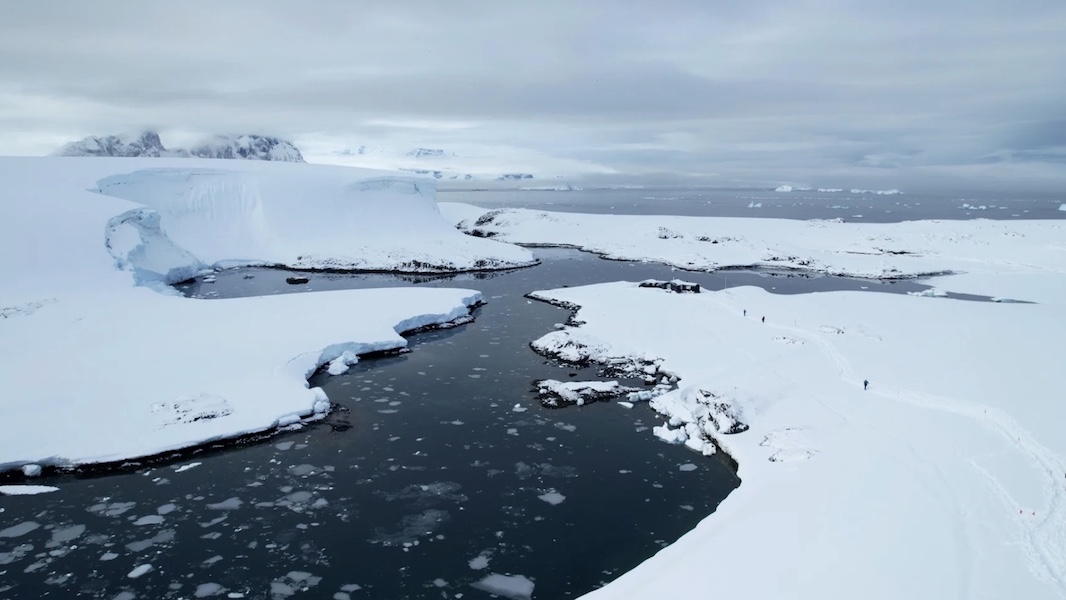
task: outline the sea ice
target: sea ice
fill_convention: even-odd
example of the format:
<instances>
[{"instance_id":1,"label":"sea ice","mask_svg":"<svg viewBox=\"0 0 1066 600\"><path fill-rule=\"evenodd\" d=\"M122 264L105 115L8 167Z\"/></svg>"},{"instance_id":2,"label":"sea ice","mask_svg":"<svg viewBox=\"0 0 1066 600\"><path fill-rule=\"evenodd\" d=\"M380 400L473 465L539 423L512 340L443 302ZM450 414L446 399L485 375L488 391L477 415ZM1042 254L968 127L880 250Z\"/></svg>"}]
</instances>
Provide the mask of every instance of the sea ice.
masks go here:
<instances>
[{"instance_id":1,"label":"sea ice","mask_svg":"<svg viewBox=\"0 0 1066 600\"><path fill-rule=\"evenodd\" d=\"M126 575L131 578L138 578L146 574L155 568L150 564L143 564L136 567Z\"/></svg>"},{"instance_id":2,"label":"sea ice","mask_svg":"<svg viewBox=\"0 0 1066 600\"><path fill-rule=\"evenodd\" d=\"M164 517L159 515L147 515L149 516L144 516L136 520L133 524L137 526L150 525L155 525L160 524L164 522Z\"/></svg>"},{"instance_id":3,"label":"sea ice","mask_svg":"<svg viewBox=\"0 0 1066 600\"><path fill-rule=\"evenodd\" d=\"M232 497L219 503L206 504L206 508L214 510L238 510L243 503L243 501L236 497Z\"/></svg>"},{"instance_id":4,"label":"sea ice","mask_svg":"<svg viewBox=\"0 0 1066 600\"><path fill-rule=\"evenodd\" d=\"M210 582L212 583L207 583L199 584L194 592L194 597L201 598L209 597L218 595L225 591L225 589L221 584Z\"/></svg>"},{"instance_id":5,"label":"sea ice","mask_svg":"<svg viewBox=\"0 0 1066 600\"><path fill-rule=\"evenodd\" d=\"M522 575L504 575L494 573L470 585L474 588L512 600L530 600L535 586L534 582Z\"/></svg>"},{"instance_id":6,"label":"sea ice","mask_svg":"<svg viewBox=\"0 0 1066 600\"><path fill-rule=\"evenodd\" d=\"M543 494L539 495L538 498L547 503L553 505L557 505L562 503L566 498L564 495L553 490Z\"/></svg>"},{"instance_id":7,"label":"sea ice","mask_svg":"<svg viewBox=\"0 0 1066 600\"><path fill-rule=\"evenodd\" d=\"M29 485L0 485L0 494L5 495L33 495L58 491L58 487L51 486Z\"/></svg>"},{"instance_id":8,"label":"sea ice","mask_svg":"<svg viewBox=\"0 0 1066 600\"><path fill-rule=\"evenodd\" d=\"M27 521L22 523L8 527L4 529L0 530L0 538L10 538L19 537L35 530L41 526L37 523L32 521Z\"/></svg>"}]
</instances>

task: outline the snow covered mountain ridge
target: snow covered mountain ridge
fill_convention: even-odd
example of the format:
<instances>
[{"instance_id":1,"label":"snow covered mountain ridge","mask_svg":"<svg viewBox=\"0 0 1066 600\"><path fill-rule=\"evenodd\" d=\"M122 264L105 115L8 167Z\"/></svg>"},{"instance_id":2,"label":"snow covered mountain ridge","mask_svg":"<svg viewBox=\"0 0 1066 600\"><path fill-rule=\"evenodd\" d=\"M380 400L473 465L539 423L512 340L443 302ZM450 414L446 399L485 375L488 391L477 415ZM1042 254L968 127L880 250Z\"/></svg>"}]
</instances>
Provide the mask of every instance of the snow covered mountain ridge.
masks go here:
<instances>
[{"instance_id":1,"label":"snow covered mountain ridge","mask_svg":"<svg viewBox=\"0 0 1066 600\"><path fill-rule=\"evenodd\" d=\"M190 149L168 149L164 147L157 132L145 131L136 136L112 135L101 137L91 136L79 141L68 143L51 155L56 156L139 157L192 157L226 159L239 159L296 162L305 162L303 156L292 142L275 137L252 134L231 136L219 135Z\"/></svg>"}]
</instances>

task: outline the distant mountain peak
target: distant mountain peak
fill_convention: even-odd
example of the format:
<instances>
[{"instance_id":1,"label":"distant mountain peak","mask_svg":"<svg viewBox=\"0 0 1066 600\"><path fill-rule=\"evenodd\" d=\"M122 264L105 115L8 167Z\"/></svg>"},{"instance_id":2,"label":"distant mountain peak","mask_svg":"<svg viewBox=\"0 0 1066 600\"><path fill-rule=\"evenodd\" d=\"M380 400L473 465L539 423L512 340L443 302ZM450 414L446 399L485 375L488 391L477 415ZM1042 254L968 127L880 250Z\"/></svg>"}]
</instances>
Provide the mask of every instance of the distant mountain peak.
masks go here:
<instances>
[{"instance_id":1,"label":"distant mountain peak","mask_svg":"<svg viewBox=\"0 0 1066 600\"><path fill-rule=\"evenodd\" d=\"M188 157L193 156L207 158L267 160L275 161L304 162L301 153L291 142L274 137L251 134L234 136L219 135L191 150L165 148L157 132L145 131L133 136L127 135L91 136L79 141L66 144L52 154L57 156L138 157Z\"/></svg>"},{"instance_id":2,"label":"distant mountain peak","mask_svg":"<svg viewBox=\"0 0 1066 600\"><path fill-rule=\"evenodd\" d=\"M162 144L158 134L153 131L144 131L137 135L128 135L90 136L80 141L68 143L52 154L56 156L107 156L130 157L155 157L180 155L167 150Z\"/></svg>"},{"instance_id":3,"label":"distant mountain peak","mask_svg":"<svg viewBox=\"0 0 1066 600\"><path fill-rule=\"evenodd\" d=\"M405 156L416 158L440 158L446 155L445 151L441 149L415 148L407 152Z\"/></svg>"},{"instance_id":4,"label":"distant mountain peak","mask_svg":"<svg viewBox=\"0 0 1066 600\"><path fill-rule=\"evenodd\" d=\"M274 137L250 134L234 136L219 135L208 141L192 148L189 152L194 156L205 158L262 160L293 162L305 162L300 152L291 142Z\"/></svg>"}]
</instances>

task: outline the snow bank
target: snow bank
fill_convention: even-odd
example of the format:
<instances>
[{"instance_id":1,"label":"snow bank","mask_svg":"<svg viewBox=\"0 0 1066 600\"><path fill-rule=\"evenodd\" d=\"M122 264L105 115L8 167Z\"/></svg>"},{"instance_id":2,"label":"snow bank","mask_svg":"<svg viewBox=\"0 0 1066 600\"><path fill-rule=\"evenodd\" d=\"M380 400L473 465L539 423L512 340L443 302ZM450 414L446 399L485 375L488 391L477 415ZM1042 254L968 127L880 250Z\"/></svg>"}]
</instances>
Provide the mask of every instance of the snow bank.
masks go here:
<instances>
[{"instance_id":1,"label":"snow bank","mask_svg":"<svg viewBox=\"0 0 1066 600\"><path fill-rule=\"evenodd\" d=\"M367 352L404 348L403 331L465 319L480 293L462 289L378 289L199 302L161 293L163 283L188 276L209 264L265 261L311 267L352 266L395 268L417 264L429 269L473 268L523 261L527 251L461 235L439 218L431 191L419 180L360 170L287 163L151 159L66 158L0 159L0 173L5 183L0 204L0 426L0 471L27 465L74 465L150 455L209 441L294 425L325 414L330 404L320 389L309 389L305 378L319 367Z\"/></svg>"},{"instance_id":2,"label":"snow bank","mask_svg":"<svg viewBox=\"0 0 1066 600\"><path fill-rule=\"evenodd\" d=\"M441 203L442 214L471 234L514 243L569 245L617 259L658 261L689 270L709 270L731 267L755 267L871 278L900 278L952 272L1066 273L1066 252L1062 252L1064 232L1060 221L916 221L882 224L744 218L573 214L518 209L486 210L459 204Z\"/></svg>"},{"instance_id":3,"label":"snow bank","mask_svg":"<svg viewBox=\"0 0 1066 600\"><path fill-rule=\"evenodd\" d=\"M1062 598L1066 593L1066 438L1060 434L1066 407L1060 400L1061 339L1066 339L1066 286L1062 273L1044 274L1045 286L1056 291L1054 303L1038 305L1004 304L928 299L898 294L843 292L782 296L747 287L699 294L665 294L624 282L538 292L558 303L581 306L575 319L582 324L549 334L596 340L597 354L605 359L644 353L662 358L662 367L681 376L678 389L652 401L668 419L654 434L705 452L705 444L689 444L693 433L712 438L737 460L743 484L691 532L618 580L584 597L592 600L688 597L693 589L712 589L722 597L783 598L925 598L974 597ZM1011 295L1009 278L998 291ZM729 410L708 410L720 403Z\"/></svg>"}]
</instances>

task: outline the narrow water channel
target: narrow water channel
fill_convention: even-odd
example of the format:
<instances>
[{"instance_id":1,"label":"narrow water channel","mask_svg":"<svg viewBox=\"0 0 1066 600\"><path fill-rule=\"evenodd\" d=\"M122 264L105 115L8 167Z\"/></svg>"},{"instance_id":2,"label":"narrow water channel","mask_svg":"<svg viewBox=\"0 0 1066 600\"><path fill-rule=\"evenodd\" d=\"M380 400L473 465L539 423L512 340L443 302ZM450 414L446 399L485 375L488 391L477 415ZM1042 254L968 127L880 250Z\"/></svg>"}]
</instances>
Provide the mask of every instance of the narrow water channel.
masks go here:
<instances>
[{"instance_id":1,"label":"narrow water channel","mask_svg":"<svg viewBox=\"0 0 1066 600\"><path fill-rule=\"evenodd\" d=\"M760 285L779 293L868 288L896 292L923 288L912 282L890 284L823 277L767 277L752 273L684 274L660 265L606 261L573 250L537 249L542 265L514 272L438 278L371 274L308 274L308 285L286 285L286 271L247 268L219 273L212 284L199 279L179 287L192 298L231 297L318 290L407 285L466 287L481 290L488 303L477 309L475 322L458 328L421 333L411 339L411 353L363 361L341 376L316 375L311 384L323 387L337 408L324 422L263 441L185 453L170 462L129 466L126 470L43 478L33 483L59 486L58 493L0 499L0 598L86 597L111 599L216 597L282 599L293 598L489 598L481 582L492 574L503 575L517 598L532 584L534 598L571 598L605 584L690 530L740 484L726 457L707 457L656 440L649 429L662 421L643 403L631 409L612 402L560 409L542 408L530 383L537 379L598 379L596 370L556 364L533 353L527 344L567 319L568 311L524 298L529 291L606 281L682 277L714 290L729 285Z\"/></svg>"}]
</instances>

